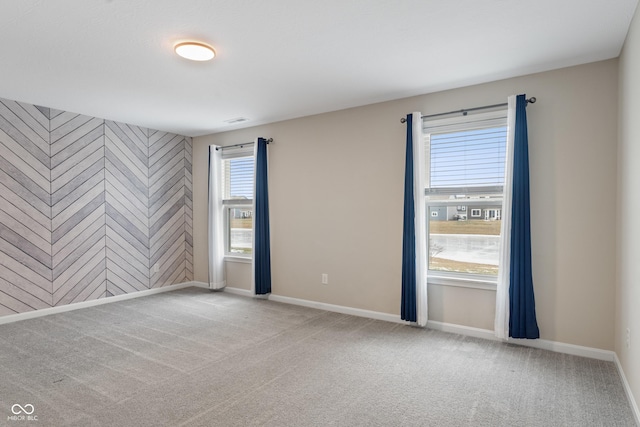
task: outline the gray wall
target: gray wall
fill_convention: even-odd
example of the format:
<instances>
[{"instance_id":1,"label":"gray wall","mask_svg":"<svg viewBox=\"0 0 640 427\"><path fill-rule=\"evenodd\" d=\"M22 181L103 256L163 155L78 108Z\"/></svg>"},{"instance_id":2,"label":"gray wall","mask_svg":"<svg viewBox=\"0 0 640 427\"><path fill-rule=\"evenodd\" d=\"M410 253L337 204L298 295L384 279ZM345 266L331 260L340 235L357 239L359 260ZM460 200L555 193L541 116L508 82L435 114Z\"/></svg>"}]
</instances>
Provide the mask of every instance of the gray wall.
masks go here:
<instances>
[{"instance_id":1,"label":"gray wall","mask_svg":"<svg viewBox=\"0 0 640 427\"><path fill-rule=\"evenodd\" d=\"M191 138L33 105L0 99L0 316L138 291L193 280L191 167L192 147ZM156 263L160 271L153 272Z\"/></svg>"},{"instance_id":2,"label":"gray wall","mask_svg":"<svg viewBox=\"0 0 640 427\"><path fill-rule=\"evenodd\" d=\"M608 350L614 349L615 289L616 264L615 221L606 221L616 203L617 167L618 63L615 59L563 69L259 126L194 138L194 269L196 281L207 281L206 236L207 152L209 143L224 145L253 140L256 136L273 137L274 143L269 145L269 183L271 236L272 288L275 295L398 315L400 310L404 164L406 129L399 119L416 110L426 114L505 102L508 95L522 93L537 97L538 103L528 106L533 274L538 320L542 339ZM495 291L434 284L428 286L429 320L489 330L494 329ZM227 262L227 285L250 290L251 265ZM599 201L576 215L576 210L596 194ZM321 273L329 274L329 285L321 284Z\"/></svg>"},{"instance_id":3,"label":"gray wall","mask_svg":"<svg viewBox=\"0 0 640 427\"><path fill-rule=\"evenodd\" d=\"M631 391L635 397L636 407L640 407L640 311L638 307L640 300L640 262L640 224L635 218L635 214L640 208L640 31L640 7L635 14L620 59L619 114L619 133L617 167L617 245L616 249L617 263L616 312L615 337L615 350L622 366Z\"/></svg>"}]
</instances>

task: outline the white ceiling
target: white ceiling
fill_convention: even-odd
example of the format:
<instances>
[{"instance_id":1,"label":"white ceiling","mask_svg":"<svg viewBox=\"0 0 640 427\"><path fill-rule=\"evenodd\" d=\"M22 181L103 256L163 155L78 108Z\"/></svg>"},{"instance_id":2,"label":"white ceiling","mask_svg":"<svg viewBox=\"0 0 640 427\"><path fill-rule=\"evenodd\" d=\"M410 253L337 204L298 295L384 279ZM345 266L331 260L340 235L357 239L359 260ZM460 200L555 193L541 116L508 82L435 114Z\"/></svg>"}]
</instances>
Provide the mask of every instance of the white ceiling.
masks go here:
<instances>
[{"instance_id":1,"label":"white ceiling","mask_svg":"<svg viewBox=\"0 0 640 427\"><path fill-rule=\"evenodd\" d=\"M186 135L195 136L384 101L611 58L619 54L638 0L181 0L0 0L0 97L26 102ZM188 62L172 53L174 44L191 38L213 44L218 56L209 63ZM241 116L251 120L241 125L229 125L223 121Z\"/></svg>"}]
</instances>

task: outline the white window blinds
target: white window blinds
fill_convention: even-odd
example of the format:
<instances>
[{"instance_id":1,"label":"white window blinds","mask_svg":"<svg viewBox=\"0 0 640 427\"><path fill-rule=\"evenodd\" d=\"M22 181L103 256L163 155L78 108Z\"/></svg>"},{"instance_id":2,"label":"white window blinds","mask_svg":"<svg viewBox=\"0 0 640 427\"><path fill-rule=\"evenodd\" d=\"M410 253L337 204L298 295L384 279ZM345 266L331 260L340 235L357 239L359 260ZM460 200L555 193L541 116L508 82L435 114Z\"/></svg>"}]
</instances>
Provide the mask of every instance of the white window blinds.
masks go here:
<instances>
[{"instance_id":1,"label":"white window blinds","mask_svg":"<svg viewBox=\"0 0 640 427\"><path fill-rule=\"evenodd\" d=\"M222 197L224 202L229 203L231 202L236 203L245 200L251 201L253 197L254 177L254 165L253 150L250 151L246 150L228 150L232 153L223 152L222 171L223 175L222 184Z\"/></svg>"},{"instance_id":2,"label":"white window blinds","mask_svg":"<svg viewBox=\"0 0 640 427\"><path fill-rule=\"evenodd\" d=\"M425 123L426 146L427 172L427 188L434 189L502 186L504 182L504 174L506 147L506 113L502 111L475 115L463 118L445 119Z\"/></svg>"}]
</instances>

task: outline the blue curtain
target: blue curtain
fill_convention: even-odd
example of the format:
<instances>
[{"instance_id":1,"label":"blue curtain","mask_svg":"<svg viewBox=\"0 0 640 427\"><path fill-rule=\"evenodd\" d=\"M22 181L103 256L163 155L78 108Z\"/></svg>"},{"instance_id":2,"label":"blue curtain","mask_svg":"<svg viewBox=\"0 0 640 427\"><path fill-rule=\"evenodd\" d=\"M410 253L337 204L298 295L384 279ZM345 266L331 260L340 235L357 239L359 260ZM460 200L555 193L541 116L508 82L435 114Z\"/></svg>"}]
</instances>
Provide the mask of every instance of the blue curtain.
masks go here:
<instances>
[{"instance_id":1,"label":"blue curtain","mask_svg":"<svg viewBox=\"0 0 640 427\"><path fill-rule=\"evenodd\" d=\"M268 186L267 141L263 138L258 138L257 142L256 161L256 182L254 222L254 259L255 293L258 295L263 295L271 292L270 238L269 219Z\"/></svg>"},{"instance_id":2,"label":"blue curtain","mask_svg":"<svg viewBox=\"0 0 640 427\"><path fill-rule=\"evenodd\" d=\"M416 251L415 218L413 149L412 114L408 114L406 124L407 131L406 142L406 157L404 195L404 214L403 237L402 270L401 319L412 322L417 322L416 275Z\"/></svg>"},{"instance_id":3,"label":"blue curtain","mask_svg":"<svg viewBox=\"0 0 640 427\"><path fill-rule=\"evenodd\" d=\"M510 309L509 326L509 336L516 338L523 338L534 339L539 338L539 330L536 319L531 260L530 204L528 142L526 111L526 95L518 95L516 101L516 111L514 137L514 152L513 175L512 202L511 256L510 265L509 305Z\"/></svg>"}]
</instances>

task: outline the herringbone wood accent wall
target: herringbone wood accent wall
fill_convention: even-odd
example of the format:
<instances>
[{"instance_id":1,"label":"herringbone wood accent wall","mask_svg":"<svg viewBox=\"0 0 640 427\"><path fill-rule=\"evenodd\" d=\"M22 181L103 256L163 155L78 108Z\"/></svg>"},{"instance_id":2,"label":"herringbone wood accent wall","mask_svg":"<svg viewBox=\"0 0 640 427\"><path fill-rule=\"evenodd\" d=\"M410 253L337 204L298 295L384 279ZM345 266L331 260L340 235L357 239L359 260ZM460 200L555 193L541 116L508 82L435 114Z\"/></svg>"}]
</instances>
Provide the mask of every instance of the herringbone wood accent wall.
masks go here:
<instances>
[{"instance_id":1,"label":"herringbone wood accent wall","mask_svg":"<svg viewBox=\"0 0 640 427\"><path fill-rule=\"evenodd\" d=\"M105 121L106 204L107 220L106 234L107 238L107 291L109 295L115 295L149 289L149 236L148 213L148 133L146 129L113 122Z\"/></svg>"},{"instance_id":2,"label":"herringbone wood accent wall","mask_svg":"<svg viewBox=\"0 0 640 427\"><path fill-rule=\"evenodd\" d=\"M104 139L103 120L56 110L51 110L50 123L52 242L53 274L52 305L57 306L104 296L104 256L105 246L104 211Z\"/></svg>"},{"instance_id":3,"label":"herringbone wood accent wall","mask_svg":"<svg viewBox=\"0 0 640 427\"><path fill-rule=\"evenodd\" d=\"M191 139L183 136L12 101L0 99L0 316L121 294L193 280Z\"/></svg>"},{"instance_id":4,"label":"herringbone wood accent wall","mask_svg":"<svg viewBox=\"0 0 640 427\"><path fill-rule=\"evenodd\" d=\"M52 247L50 177L51 163L49 137L49 110L3 100L0 103L0 315L28 311L52 306Z\"/></svg>"}]
</instances>

